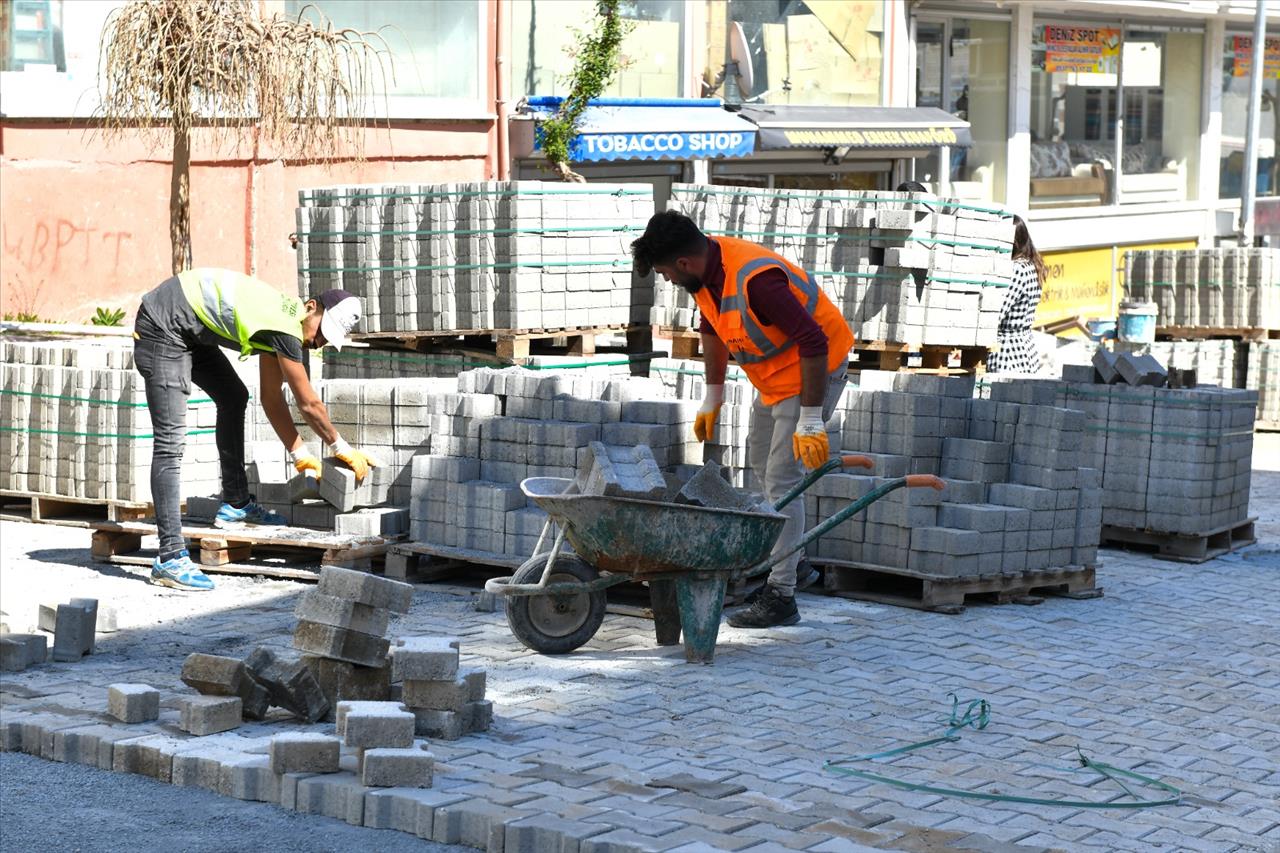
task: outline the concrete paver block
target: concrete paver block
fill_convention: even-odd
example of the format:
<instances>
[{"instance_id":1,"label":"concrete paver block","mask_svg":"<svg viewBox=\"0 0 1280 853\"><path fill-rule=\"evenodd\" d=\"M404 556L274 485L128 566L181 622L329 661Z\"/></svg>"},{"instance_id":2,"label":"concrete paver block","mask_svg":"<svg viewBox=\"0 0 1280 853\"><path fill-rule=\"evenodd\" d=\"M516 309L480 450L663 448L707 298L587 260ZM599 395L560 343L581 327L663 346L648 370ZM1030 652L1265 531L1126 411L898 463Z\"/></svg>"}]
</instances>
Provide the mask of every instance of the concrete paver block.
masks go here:
<instances>
[{"instance_id":1,"label":"concrete paver block","mask_svg":"<svg viewBox=\"0 0 1280 853\"><path fill-rule=\"evenodd\" d=\"M632 447L622 447L596 442L590 442L589 463L580 476L580 491L584 494L591 494L652 500L662 500L666 492L666 482L649 446L643 445Z\"/></svg>"},{"instance_id":2,"label":"concrete paver block","mask_svg":"<svg viewBox=\"0 0 1280 853\"><path fill-rule=\"evenodd\" d=\"M0 635L0 671L11 672L20 672L33 665L46 662L47 656L47 638L41 634L9 634Z\"/></svg>"},{"instance_id":3,"label":"concrete paver block","mask_svg":"<svg viewBox=\"0 0 1280 853\"><path fill-rule=\"evenodd\" d=\"M458 712L442 710L410 708L415 720L415 731L416 735L448 741L457 740L468 732L466 725L467 719L464 712Z\"/></svg>"},{"instance_id":4,"label":"concrete paver block","mask_svg":"<svg viewBox=\"0 0 1280 853\"><path fill-rule=\"evenodd\" d=\"M320 719L332 719L337 703L344 700L353 701L384 701L390 699L391 669L389 662L384 659L380 666L370 667L357 665L316 655L302 655L302 661L315 678L330 706L329 711Z\"/></svg>"},{"instance_id":5,"label":"concrete paver block","mask_svg":"<svg viewBox=\"0 0 1280 853\"><path fill-rule=\"evenodd\" d=\"M248 719L262 719L268 710L270 698L268 690L254 678L241 660L228 657L194 652L184 661L181 677L183 682L204 695L219 696L238 696L242 701L242 712Z\"/></svg>"},{"instance_id":6,"label":"concrete paver block","mask_svg":"<svg viewBox=\"0 0 1280 853\"><path fill-rule=\"evenodd\" d=\"M454 679L458 674L459 640L451 637L400 637L391 649L392 679L396 681L440 681Z\"/></svg>"},{"instance_id":7,"label":"concrete paver block","mask_svg":"<svg viewBox=\"0 0 1280 853\"><path fill-rule=\"evenodd\" d=\"M406 747L412 745L414 738L414 715L401 704L394 702L340 702L337 707L336 729L345 746L362 748L395 747Z\"/></svg>"},{"instance_id":8,"label":"concrete paver block","mask_svg":"<svg viewBox=\"0 0 1280 853\"><path fill-rule=\"evenodd\" d=\"M405 748L371 748L364 751L361 758L361 777L364 785L373 787L431 788L434 768L434 755L418 745Z\"/></svg>"},{"instance_id":9,"label":"concrete paver block","mask_svg":"<svg viewBox=\"0 0 1280 853\"><path fill-rule=\"evenodd\" d=\"M412 601L413 587L409 584L384 578L365 572L323 565L317 589L322 593L376 608L381 608L398 613L406 613Z\"/></svg>"},{"instance_id":10,"label":"concrete paver block","mask_svg":"<svg viewBox=\"0 0 1280 853\"><path fill-rule=\"evenodd\" d=\"M466 703L484 700L485 672L479 669L460 673L454 680L427 681L423 680L404 680L403 685L402 699L409 707L440 710L462 711Z\"/></svg>"},{"instance_id":11,"label":"concrete paver block","mask_svg":"<svg viewBox=\"0 0 1280 853\"><path fill-rule=\"evenodd\" d=\"M224 761L221 770L220 791L225 795L241 800L272 803L278 804L280 799L281 776L272 771L269 756L261 755L243 754Z\"/></svg>"},{"instance_id":12,"label":"concrete paver block","mask_svg":"<svg viewBox=\"0 0 1280 853\"><path fill-rule=\"evenodd\" d=\"M97 601L93 599L72 599L68 604L58 604L55 617L55 626L52 659L58 662L72 662L80 660L84 655L93 653L95 642Z\"/></svg>"},{"instance_id":13,"label":"concrete paver block","mask_svg":"<svg viewBox=\"0 0 1280 853\"><path fill-rule=\"evenodd\" d=\"M714 462L707 462L681 487L675 498L676 503L687 504L703 507L739 510L750 510L756 508L756 502L749 493L736 489L724 478L722 466Z\"/></svg>"},{"instance_id":14,"label":"concrete paver block","mask_svg":"<svg viewBox=\"0 0 1280 853\"><path fill-rule=\"evenodd\" d=\"M108 713L120 721L127 723L138 723L155 720L159 717L160 703L160 695L158 690L146 684L132 683L109 684L108 691Z\"/></svg>"},{"instance_id":15,"label":"concrete paver block","mask_svg":"<svg viewBox=\"0 0 1280 853\"><path fill-rule=\"evenodd\" d=\"M239 696L202 696L184 697L179 700L181 716L179 726L182 730L198 736L208 735L231 730L239 726L242 719L242 702Z\"/></svg>"},{"instance_id":16,"label":"concrete paver block","mask_svg":"<svg viewBox=\"0 0 1280 853\"><path fill-rule=\"evenodd\" d=\"M299 619L356 631L362 633L380 636L386 632L389 614L388 610L358 603L349 599L328 595L318 590L309 590L301 596L295 609L295 614Z\"/></svg>"},{"instance_id":17,"label":"concrete paver block","mask_svg":"<svg viewBox=\"0 0 1280 853\"><path fill-rule=\"evenodd\" d=\"M284 656L267 647L258 647L245 660L245 665L254 677L268 690L272 704L287 709L306 722L314 722L323 718L330 710L330 702L312 671L304 663L300 656Z\"/></svg>"},{"instance_id":18,"label":"concrete paver block","mask_svg":"<svg viewBox=\"0 0 1280 853\"><path fill-rule=\"evenodd\" d=\"M293 645L300 651L370 667L376 667L385 661L389 643L384 637L370 635L331 626L300 620L293 634Z\"/></svg>"},{"instance_id":19,"label":"concrete paver block","mask_svg":"<svg viewBox=\"0 0 1280 853\"><path fill-rule=\"evenodd\" d=\"M273 737L270 744L269 753L270 768L275 774L296 773L338 773L341 742L339 738L320 733L291 732Z\"/></svg>"}]
</instances>

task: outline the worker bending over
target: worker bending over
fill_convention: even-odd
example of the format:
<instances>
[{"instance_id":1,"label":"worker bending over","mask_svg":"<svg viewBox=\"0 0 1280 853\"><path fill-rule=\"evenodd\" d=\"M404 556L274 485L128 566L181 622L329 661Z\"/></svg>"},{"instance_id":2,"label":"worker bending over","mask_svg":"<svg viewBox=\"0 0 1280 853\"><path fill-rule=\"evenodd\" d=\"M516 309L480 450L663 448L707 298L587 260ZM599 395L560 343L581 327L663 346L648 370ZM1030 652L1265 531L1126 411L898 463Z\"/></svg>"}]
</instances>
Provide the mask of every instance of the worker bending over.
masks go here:
<instances>
[{"instance_id":1,"label":"worker bending over","mask_svg":"<svg viewBox=\"0 0 1280 853\"><path fill-rule=\"evenodd\" d=\"M223 501L214 523L221 527L248 524L282 525L285 518L258 505L249 493L244 458L244 426L249 392L219 347L238 351L242 360L258 354L261 402L270 423L289 452L298 472L320 474L321 462L300 438L281 387L287 382L305 422L361 480L373 463L338 435L303 366L303 351L329 344L337 350L360 319L361 301L344 290L329 290L308 301L282 293L254 278L223 269L193 269L170 278L142 298L135 325L135 364L144 381L154 438L151 481L160 545L151 573L151 582L184 590L212 590L213 582L191 561L181 532L181 467L186 431L186 408L193 381L216 403L216 444L219 455Z\"/></svg>"},{"instance_id":2,"label":"worker bending over","mask_svg":"<svg viewBox=\"0 0 1280 853\"><path fill-rule=\"evenodd\" d=\"M693 427L697 438L704 443L712 438L723 401L727 362L731 355L756 389L749 427L748 462L768 500L774 503L802 480L804 469L820 467L830 455L825 426L845 385L845 373L854 338L839 309L804 270L762 246L730 237L707 238L689 217L671 210L653 215L642 236L631 244L637 273L646 276L651 269L695 296L700 313L707 390ZM733 615L728 622L736 627L755 628L794 624L800 620L794 597L797 569L802 554L797 552L773 567L767 583L750 608ZM782 510L789 517L773 552L779 554L797 547L805 528L804 500L795 500Z\"/></svg>"}]
</instances>

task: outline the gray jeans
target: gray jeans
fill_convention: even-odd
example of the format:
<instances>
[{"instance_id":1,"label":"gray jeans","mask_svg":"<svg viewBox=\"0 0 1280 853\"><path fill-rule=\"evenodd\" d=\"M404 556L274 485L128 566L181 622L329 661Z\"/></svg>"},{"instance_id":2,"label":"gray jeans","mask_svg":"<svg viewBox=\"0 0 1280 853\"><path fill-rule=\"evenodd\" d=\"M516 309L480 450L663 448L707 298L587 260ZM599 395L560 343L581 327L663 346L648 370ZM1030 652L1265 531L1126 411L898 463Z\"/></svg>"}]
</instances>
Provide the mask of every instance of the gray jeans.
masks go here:
<instances>
[{"instance_id":1,"label":"gray jeans","mask_svg":"<svg viewBox=\"0 0 1280 853\"><path fill-rule=\"evenodd\" d=\"M752 408L748 440L748 462L766 499L775 503L802 480L806 472L802 464L795 459L792 440L800 417L800 396L796 395L771 406L764 405L757 392ZM788 519L772 553L776 555L795 547L805 532L805 500L799 497L782 510ZM798 563L803 554L797 552L773 567L767 581L789 595L794 593ZM823 403L823 419L830 419L846 384L846 368L842 366L829 375L827 388Z\"/></svg>"},{"instance_id":2,"label":"gray jeans","mask_svg":"<svg viewBox=\"0 0 1280 853\"><path fill-rule=\"evenodd\" d=\"M216 347L183 348L140 334L134 345L135 366L143 378L154 438L151 472L151 486L160 542L160 558L168 560L186 547L181 531L181 467L185 444L188 399L193 382L214 401L216 408L215 440L219 455L224 502L239 503L249 498L244 458L244 433L248 391L223 353Z\"/></svg>"}]
</instances>

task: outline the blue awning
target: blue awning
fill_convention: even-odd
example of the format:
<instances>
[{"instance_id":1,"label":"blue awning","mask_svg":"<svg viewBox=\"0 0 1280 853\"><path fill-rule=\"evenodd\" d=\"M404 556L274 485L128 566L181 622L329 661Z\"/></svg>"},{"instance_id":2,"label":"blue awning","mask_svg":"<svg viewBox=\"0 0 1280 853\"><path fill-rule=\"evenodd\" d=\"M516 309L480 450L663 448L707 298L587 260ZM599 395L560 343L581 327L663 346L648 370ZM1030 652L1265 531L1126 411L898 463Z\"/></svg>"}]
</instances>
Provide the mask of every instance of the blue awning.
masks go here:
<instances>
[{"instance_id":1,"label":"blue awning","mask_svg":"<svg viewBox=\"0 0 1280 853\"><path fill-rule=\"evenodd\" d=\"M757 126L724 109L719 99L594 99L581 118L579 136L570 144L570 157L573 162L589 162L668 159L677 160L708 159L749 156L754 148ZM525 109L535 120L552 116L563 99L556 97L529 97ZM541 150L539 134L534 133L534 148Z\"/></svg>"}]
</instances>

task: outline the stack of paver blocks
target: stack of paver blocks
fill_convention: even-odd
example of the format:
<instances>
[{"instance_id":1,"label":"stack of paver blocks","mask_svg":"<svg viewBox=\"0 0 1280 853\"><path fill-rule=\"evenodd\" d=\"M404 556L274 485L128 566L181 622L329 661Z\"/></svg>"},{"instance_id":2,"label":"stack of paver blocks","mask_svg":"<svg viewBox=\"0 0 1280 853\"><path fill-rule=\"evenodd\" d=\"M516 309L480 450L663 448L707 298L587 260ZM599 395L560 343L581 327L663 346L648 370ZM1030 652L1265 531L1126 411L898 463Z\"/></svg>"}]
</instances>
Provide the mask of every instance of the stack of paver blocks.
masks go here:
<instances>
[{"instance_id":1,"label":"stack of paver blocks","mask_svg":"<svg viewBox=\"0 0 1280 853\"><path fill-rule=\"evenodd\" d=\"M493 719L493 704L485 699L486 673L480 669L459 670L459 642L456 638L438 637L407 637L398 639L391 651L393 680L400 682L402 703L414 716L417 734L447 740L455 740L466 734L487 731Z\"/></svg>"},{"instance_id":2,"label":"stack of paver blocks","mask_svg":"<svg viewBox=\"0 0 1280 853\"><path fill-rule=\"evenodd\" d=\"M390 613L406 613L412 601L412 586L359 571L324 566L321 571L319 584L300 599L296 611L299 621L292 644L303 653L302 662L311 672L331 705L344 700L386 700L390 694L390 671L387 660L389 644L385 636Z\"/></svg>"},{"instance_id":3,"label":"stack of paver blocks","mask_svg":"<svg viewBox=\"0 0 1280 853\"><path fill-rule=\"evenodd\" d=\"M1257 421L1271 429L1280 428L1280 341L1264 341L1248 343L1247 372L1245 387L1258 393L1258 402Z\"/></svg>"},{"instance_id":4,"label":"stack of paver blocks","mask_svg":"<svg viewBox=\"0 0 1280 853\"><path fill-rule=\"evenodd\" d=\"M1203 386L1180 389L1044 381L1036 384L1052 389L1059 403L1085 412L1086 424L1082 446L1085 464L1102 472L1104 519L1109 526L1198 536L1238 524L1247 520L1253 445L1253 424L1258 398L1258 392Z\"/></svg>"},{"instance_id":5,"label":"stack of paver blocks","mask_svg":"<svg viewBox=\"0 0 1280 853\"><path fill-rule=\"evenodd\" d=\"M1125 285L1127 299L1155 302L1158 310L1157 321L1159 326L1280 329L1280 249L1240 248L1216 248L1212 249L1148 250L1126 252Z\"/></svg>"},{"instance_id":6,"label":"stack of paver blocks","mask_svg":"<svg viewBox=\"0 0 1280 853\"><path fill-rule=\"evenodd\" d=\"M841 402L841 450L868 454L875 463L874 475L830 474L806 494L808 526L813 526L892 479L912 473L940 474L946 489L905 488L889 493L809 547L809 556L816 561L852 562L908 573L962 577L1027 574L1096 564L1101 501L1096 471L1082 467L1080 450L1085 416L1078 411L1054 406L1054 392L1023 383L995 386L989 399L972 399L974 380L863 370L860 387L849 387Z\"/></svg>"},{"instance_id":7,"label":"stack of paver blocks","mask_svg":"<svg viewBox=\"0 0 1280 853\"><path fill-rule=\"evenodd\" d=\"M151 501L150 470L153 441L150 415L146 404L142 377L134 370L132 349L127 343L41 342L6 337L0 340L0 490L97 500L144 503ZM197 388L188 403L185 449L182 465L184 490L193 494L216 492L220 487L218 456L213 433L215 405Z\"/></svg>"},{"instance_id":8,"label":"stack of paver blocks","mask_svg":"<svg viewBox=\"0 0 1280 853\"><path fill-rule=\"evenodd\" d=\"M1012 279L1012 219L1002 211L977 209L918 194L881 192L869 194L790 190L778 191L676 184L670 206L688 214L708 235L737 237L766 246L805 269L842 310L857 338L921 345L990 346L995 343L1000 308ZM697 313L693 300L682 292L661 293L652 318L659 325L690 327Z\"/></svg>"},{"instance_id":9,"label":"stack of paver blocks","mask_svg":"<svg viewBox=\"0 0 1280 853\"><path fill-rule=\"evenodd\" d=\"M652 188L646 184L572 184L530 181L452 184L349 186L301 191L297 213L299 292L309 295L339 286L364 299L361 331L431 331L590 327L628 323L634 311L629 245L654 211ZM652 287L638 294L648 299Z\"/></svg>"},{"instance_id":10,"label":"stack of paver blocks","mask_svg":"<svg viewBox=\"0 0 1280 853\"><path fill-rule=\"evenodd\" d=\"M421 745L415 743L415 715L400 703L388 701L345 701L338 704L336 719L337 735L343 739L343 745L357 750L360 783L368 787L426 788L431 787L435 757Z\"/></svg>"},{"instance_id":11,"label":"stack of paver blocks","mask_svg":"<svg viewBox=\"0 0 1280 853\"><path fill-rule=\"evenodd\" d=\"M1240 385L1237 367L1237 343L1231 340L1198 340L1194 341L1161 341L1148 344L1136 344L1119 341L1115 342L1114 351L1150 355L1170 369L1195 370L1199 384L1216 385L1222 387L1250 387Z\"/></svg>"}]
</instances>

